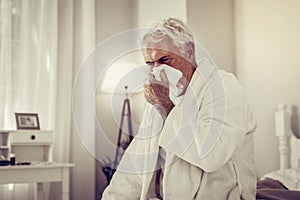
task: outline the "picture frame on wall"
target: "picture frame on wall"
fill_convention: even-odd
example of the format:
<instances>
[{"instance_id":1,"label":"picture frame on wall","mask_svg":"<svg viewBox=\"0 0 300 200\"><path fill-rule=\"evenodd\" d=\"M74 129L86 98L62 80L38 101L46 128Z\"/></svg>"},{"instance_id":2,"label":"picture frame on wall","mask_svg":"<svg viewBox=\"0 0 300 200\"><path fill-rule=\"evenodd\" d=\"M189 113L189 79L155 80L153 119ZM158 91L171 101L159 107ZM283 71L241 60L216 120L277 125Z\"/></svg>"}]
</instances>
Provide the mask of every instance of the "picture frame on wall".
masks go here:
<instances>
[{"instance_id":1,"label":"picture frame on wall","mask_svg":"<svg viewBox=\"0 0 300 200\"><path fill-rule=\"evenodd\" d=\"M39 120L38 115L37 113L15 113L17 129L20 130L40 130Z\"/></svg>"}]
</instances>

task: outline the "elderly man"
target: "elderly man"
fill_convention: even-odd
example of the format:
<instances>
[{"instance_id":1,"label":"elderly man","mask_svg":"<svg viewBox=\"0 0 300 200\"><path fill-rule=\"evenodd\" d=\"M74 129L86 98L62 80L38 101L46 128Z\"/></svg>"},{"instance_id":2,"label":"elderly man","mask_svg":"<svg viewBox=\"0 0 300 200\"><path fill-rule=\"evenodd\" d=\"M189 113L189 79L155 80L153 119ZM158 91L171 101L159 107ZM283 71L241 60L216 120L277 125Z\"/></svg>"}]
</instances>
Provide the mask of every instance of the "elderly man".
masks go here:
<instances>
[{"instance_id":1,"label":"elderly man","mask_svg":"<svg viewBox=\"0 0 300 200\"><path fill-rule=\"evenodd\" d=\"M144 87L144 96L148 103L146 107L143 120L139 132L127 150L120 164L109 185L103 193L103 199L107 200L118 199L182 199L186 200L191 199L219 200L226 199L255 199L256 181L253 160L253 136L256 125L246 103L243 87L233 75L217 69L206 57L196 63L195 46L192 34L186 25L178 19L169 18L156 25L143 39L143 48L142 52L150 73L148 78L149 82ZM175 83L171 77L177 73L181 75ZM153 72L162 67L157 73ZM171 70L175 71L172 76Z\"/></svg>"}]
</instances>

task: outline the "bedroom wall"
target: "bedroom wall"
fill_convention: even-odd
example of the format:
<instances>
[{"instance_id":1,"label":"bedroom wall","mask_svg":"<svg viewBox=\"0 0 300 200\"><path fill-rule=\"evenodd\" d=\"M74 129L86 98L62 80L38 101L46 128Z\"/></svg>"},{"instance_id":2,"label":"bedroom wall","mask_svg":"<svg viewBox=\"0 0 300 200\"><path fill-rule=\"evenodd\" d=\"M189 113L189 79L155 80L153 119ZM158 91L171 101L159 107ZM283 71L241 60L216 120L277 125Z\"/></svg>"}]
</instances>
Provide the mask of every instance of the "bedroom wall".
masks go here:
<instances>
[{"instance_id":1,"label":"bedroom wall","mask_svg":"<svg viewBox=\"0 0 300 200\"><path fill-rule=\"evenodd\" d=\"M187 22L191 28L194 34L195 40L205 47L208 52L214 60L218 67L225 70L230 72L234 72L234 49L233 8L233 0L187 0Z\"/></svg>"},{"instance_id":2,"label":"bedroom wall","mask_svg":"<svg viewBox=\"0 0 300 200\"><path fill-rule=\"evenodd\" d=\"M137 23L138 27L140 27L150 25L163 18L170 17L175 17L180 19L184 21L186 21L187 15L187 0L163 0L165 1L157 0L146 1L144 0L137 0L137 5L136 3L137 11Z\"/></svg>"},{"instance_id":3,"label":"bedroom wall","mask_svg":"<svg viewBox=\"0 0 300 200\"><path fill-rule=\"evenodd\" d=\"M236 46L236 72L238 77L246 88L248 92L249 101L252 106L253 110L258 122L258 126L255 138L255 158L257 173L260 176L279 167L277 139L275 135L274 124L274 113L279 102L283 102L289 105L289 110L293 107L294 116L299 116L300 96L300 80L299 76L300 72L300 37L300 16L299 12L300 0L291 0L287 1L277 0L235 0L235 24ZM298 126L299 120L295 119L293 122L294 129L299 131Z\"/></svg>"}]
</instances>

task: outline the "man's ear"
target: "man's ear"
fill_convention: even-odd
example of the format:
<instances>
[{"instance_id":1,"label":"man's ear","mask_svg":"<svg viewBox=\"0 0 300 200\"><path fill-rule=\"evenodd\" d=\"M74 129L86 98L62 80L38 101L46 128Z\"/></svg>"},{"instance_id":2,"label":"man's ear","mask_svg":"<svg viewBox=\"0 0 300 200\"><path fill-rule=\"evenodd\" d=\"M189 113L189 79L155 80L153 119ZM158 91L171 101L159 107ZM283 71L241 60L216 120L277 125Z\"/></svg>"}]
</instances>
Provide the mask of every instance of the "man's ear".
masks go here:
<instances>
[{"instance_id":1,"label":"man's ear","mask_svg":"<svg viewBox=\"0 0 300 200\"><path fill-rule=\"evenodd\" d=\"M193 61L191 60L195 59L195 47L194 43L190 42L186 45L187 58L188 56L189 61Z\"/></svg>"}]
</instances>

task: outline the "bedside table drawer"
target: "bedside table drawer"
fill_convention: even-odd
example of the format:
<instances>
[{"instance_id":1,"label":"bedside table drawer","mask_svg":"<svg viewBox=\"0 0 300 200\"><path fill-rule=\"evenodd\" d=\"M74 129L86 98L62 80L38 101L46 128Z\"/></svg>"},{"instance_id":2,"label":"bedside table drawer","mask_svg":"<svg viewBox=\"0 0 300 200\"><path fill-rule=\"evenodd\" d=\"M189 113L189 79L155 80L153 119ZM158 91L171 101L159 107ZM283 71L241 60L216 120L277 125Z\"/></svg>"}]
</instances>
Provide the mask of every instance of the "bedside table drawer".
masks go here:
<instances>
[{"instance_id":1,"label":"bedside table drawer","mask_svg":"<svg viewBox=\"0 0 300 200\"><path fill-rule=\"evenodd\" d=\"M39 145L43 144L47 145L48 144L50 145L53 141L53 134L50 133L52 132L42 131L25 131L23 132L19 131L11 134L11 138L10 139L11 145L31 145L35 144Z\"/></svg>"}]
</instances>

